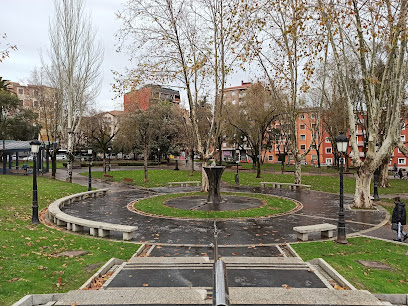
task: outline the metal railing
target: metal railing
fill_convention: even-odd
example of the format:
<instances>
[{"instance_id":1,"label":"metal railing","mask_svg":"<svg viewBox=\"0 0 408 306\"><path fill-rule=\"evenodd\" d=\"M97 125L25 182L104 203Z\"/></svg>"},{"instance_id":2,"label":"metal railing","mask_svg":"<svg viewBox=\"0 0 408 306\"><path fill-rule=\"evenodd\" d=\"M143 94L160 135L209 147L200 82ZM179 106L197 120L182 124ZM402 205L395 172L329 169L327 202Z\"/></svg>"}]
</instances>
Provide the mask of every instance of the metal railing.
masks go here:
<instances>
[{"instance_id":1,"label":"metal railing","mask_svg":"<svg viewBox=\"0 0 408 306\"><path fill-rule=\"evenodd\" d=\"M220 258L218 250L218 232L216 224L216 221L214 221L214 255L213 278L213 306L230 306L229 292L228 287L227 278L227 274L226 265L224 261Z\"/></svg>"}]
</instances>

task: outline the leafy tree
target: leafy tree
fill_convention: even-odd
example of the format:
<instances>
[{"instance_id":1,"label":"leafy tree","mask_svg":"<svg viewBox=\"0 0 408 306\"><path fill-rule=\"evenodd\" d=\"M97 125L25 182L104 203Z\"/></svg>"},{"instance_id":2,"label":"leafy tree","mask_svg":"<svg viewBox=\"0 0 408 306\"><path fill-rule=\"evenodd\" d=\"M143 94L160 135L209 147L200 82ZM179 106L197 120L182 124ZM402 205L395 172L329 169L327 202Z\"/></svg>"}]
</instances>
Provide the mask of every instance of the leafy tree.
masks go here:
<instances>
[{"instance_id":1,"label":"leafy tree","mask_svg":"<svg viewBox=\"0 0 408 306\"><path fill-rule=\"evenodd\" d=\"M266 87L260 83L256 83L247 90L245 95L240 103L232 104L228 105L228 120L234 127L244 135L257 160L257 172L256 177L260 179L261 173L262 153L266 146L268 138L268 130L270 127L272 122L274 122L280 114L281 109L280 105L280 101L276 99Z\"/></svg>"}]
</instances>

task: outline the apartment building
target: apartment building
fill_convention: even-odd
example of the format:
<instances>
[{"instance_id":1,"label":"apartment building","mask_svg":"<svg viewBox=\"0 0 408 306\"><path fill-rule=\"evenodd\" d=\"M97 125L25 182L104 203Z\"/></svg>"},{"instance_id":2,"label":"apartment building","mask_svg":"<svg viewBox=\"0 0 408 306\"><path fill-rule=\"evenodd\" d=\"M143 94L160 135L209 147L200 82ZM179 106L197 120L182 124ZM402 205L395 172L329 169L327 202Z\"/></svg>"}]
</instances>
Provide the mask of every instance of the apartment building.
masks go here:
<instances>
[{"instance_id":1,"label":"apartment building","mask_svg":"<svg viewBox=\"0 0 408 306\"><path fill-rule=\"evenodd\" d=\"M124 111L127 112L131 111L137 108L144 110L146 110L152 101L168 101L175 104L180 104L180 95L179 91L167 88L157 85L147 85L138 90L127 93L124 96Z\"/></svg>"},{"instance_id":2,"label":"apartment building","mask_svg":"<svg viewBox=\"0 0 408 306\"><path fill-rule=\"evenodd\" d=\"M313 131L317 122L317 110L312 108L304 108L303 112L299 113L296 123L297 133L297 143L299 152L302 153L308 149L312 141ZM312 147L301 163L311 165L318 165L318 157L321 164L332 165L335 160L334 152L329 134L324 131L322 127L317 127L320 131L320 139L316 139L316 143L320 143L319 156L317 155L316 146L312 145ZM227 143L222 143L222 160L231 160L252 161L247 152L248 148L239 150L235 147ZM285 148L285 139L282 137L274 142L272 148L263 152L264 162L269 163L276 163L280 162L279 157L279 153L288 152L288 148ZM241 98L245 95L245 91L253 84L241 82L240 86L225 88L224 99L231 104L239 103ZM365 137L363 129L361 127L364 123L364 118L361 116L357 119L358 127L356 135L360 158L365 158L364 147L366 145L364 141ZM398 148L395 148L389 163L390 166L396 165L399 168L408 169L408 163L407 159ZM408 118L406 118L404 126L401 131L401 139L404 143L408 143ZM280 130L282 124L281 122L276 122L270 127ZM294 164L293 156L289 155L285 157L285 161ZM347 152L351 152L351 147L350 145Z\"/></svg>"},{"instance_id":3,"label":"apartment building","mask_svg":"<svg viewBox=\"0 0 408 306\"><path fill-rule=\"evenodd\" d=\"M29 109L38 114L38 118L41 125L41 103L40 99L41 95L52 92L53 88L41 85L32 85L24 83L14 82L8 82L7 87L9 91L15 93L20 101L22 106ZM47 134L45 128L43 127L40 132L40 139L44 141L48 141Z\"/></svg>"}]
</instances>

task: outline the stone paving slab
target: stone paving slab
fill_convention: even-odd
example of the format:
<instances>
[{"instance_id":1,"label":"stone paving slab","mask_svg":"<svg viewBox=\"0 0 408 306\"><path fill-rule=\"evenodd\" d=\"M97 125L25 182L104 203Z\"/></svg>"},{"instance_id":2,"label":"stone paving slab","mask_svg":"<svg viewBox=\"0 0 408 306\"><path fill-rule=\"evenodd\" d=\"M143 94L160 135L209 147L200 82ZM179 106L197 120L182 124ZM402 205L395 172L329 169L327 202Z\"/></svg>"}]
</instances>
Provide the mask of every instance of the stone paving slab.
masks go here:
<instances>
[{"instance_id":1,"label":"stone paving slab","mask_svg":"<svg viewBox=\"0 0 408 306\"><path fill-rule=\"evenodd\" d=\"M108 286L108 288L145 287L203 287L212 288L213 284L213 270L211 266L202 268L198 266L196 269L189 268L175 267L171 269L166 268L130 269L125 268L118 273ZM246 267L239 269L235 267L231 268L227 266L228 283L230 287L281 287L285 284L294 288L326 288L323 282L313 272L309 272L306 267L302 269L262 268Z\"/></svg>"},{"instance_id":2,"label":"stone paving slab","mask_svg":"<svg viewBox=\"0 0 408 306\"><path fill-rule=\"evenodd\" d=\"M149 256L162 257L173 257L175 256L180 257L207 256L214 259L214 252L213 248L207 247L197 247L159 246L155 246ZM219 247L219 255L223 257L226 256L237 256L260 257L279 257L284 256L276 246L246 246L244 247Z\"/></svg>"},{"instance_id":3,"label":"stone paving slab","mask_svg":"<svg viewBox=\"0 0 408 306\"><path fill-rule=\"evenodd\" d=\"M294 288L290 289L278 288L241 288L231 287L230 294L232 305L255 305L259 306L264 305L278 305L282 306L303 305L318 305L325 306L331 305L366 306L383 305L380 301L366 291L341 291L322 289L318 288L312 289L302 289ZM206 299L208 291L202 288L147 288L140 288L91 291L70 291L57 302L56 305L72 305L75 301L78 305L151 305L212 305L212 299Z\"/></svg>"}]
</instances>

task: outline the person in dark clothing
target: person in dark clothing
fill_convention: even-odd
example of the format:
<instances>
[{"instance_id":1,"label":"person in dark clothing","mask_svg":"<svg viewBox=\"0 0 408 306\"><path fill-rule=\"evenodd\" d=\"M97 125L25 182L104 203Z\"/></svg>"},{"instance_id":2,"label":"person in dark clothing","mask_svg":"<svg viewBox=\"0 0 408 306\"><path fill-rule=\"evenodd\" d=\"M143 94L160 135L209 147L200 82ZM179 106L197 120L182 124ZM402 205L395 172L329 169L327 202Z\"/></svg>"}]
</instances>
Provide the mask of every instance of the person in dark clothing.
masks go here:
<instances>
[{"instance_id":1,"label":"person in dark clothing","mask_svg":"<svg viewBox=\"0 0 408 306\"><path fill-rule=\"evenodd\" d=\"M406 225L406 214L405 203L400 200L400 197L395 197L394 200L395 207L394 207L392 215L392 229L397 231L397 239L394 239L394 241L400 241L401 243L401 237L403 234L403 240L405 241L408 237L407 233L403 230L403 226Z\"/></svg>"},{"instance_id":2,"label":"person in dark clothing","mask_svg":"<svg viewBox=\"0 0 408 306\"><path fill-rule=\"evenodd\" d=\"M403 177L402 169L401 168L398 170L398 174L401 180Z\"/></svg>"}]
</instances>

